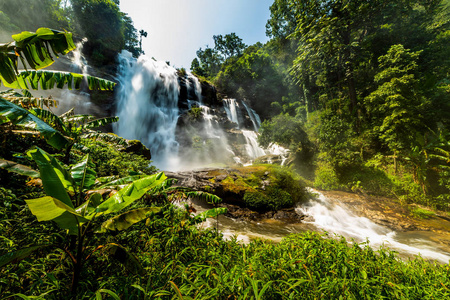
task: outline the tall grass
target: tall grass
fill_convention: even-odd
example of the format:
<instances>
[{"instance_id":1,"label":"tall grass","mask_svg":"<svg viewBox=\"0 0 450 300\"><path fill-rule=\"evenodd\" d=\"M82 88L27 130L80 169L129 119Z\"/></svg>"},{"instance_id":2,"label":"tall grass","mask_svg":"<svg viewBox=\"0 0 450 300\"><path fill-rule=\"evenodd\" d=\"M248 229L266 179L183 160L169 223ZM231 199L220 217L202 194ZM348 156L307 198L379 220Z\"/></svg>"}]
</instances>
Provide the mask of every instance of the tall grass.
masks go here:
<instances>
[{"instance_id":1,"label":"tall grass","mask_svg":"<svg viewBox=\"0 0 450 300\"><path fill-rule=\"evenodd\" d=\"M385 249L374 250L365 243L349 243L344 238L311 232L289 235L277 244L268 241L256 240L245 246L234 240L224 241L222 235L214 230L199 230L187 222L188 212L167 205L161 214L157 215L146 224L137 224L130 230L109 238L111 242L117 242L124 245L138 257L146 272L142 275L130 274L119 264L98 252L83 275L83 282L76 299L101 299L105 297L125 299L450 299L450 266L426 261L419 257L408 261L401 261L395 252ZM16 294L32 296L44 295L44 299L63 299L68 292L69 281L65 273L69 268L60 254L37 259L33 258L0 270L0 300ZM2 251L7 247L2 243Z\"/></svg>"}]
</instances>

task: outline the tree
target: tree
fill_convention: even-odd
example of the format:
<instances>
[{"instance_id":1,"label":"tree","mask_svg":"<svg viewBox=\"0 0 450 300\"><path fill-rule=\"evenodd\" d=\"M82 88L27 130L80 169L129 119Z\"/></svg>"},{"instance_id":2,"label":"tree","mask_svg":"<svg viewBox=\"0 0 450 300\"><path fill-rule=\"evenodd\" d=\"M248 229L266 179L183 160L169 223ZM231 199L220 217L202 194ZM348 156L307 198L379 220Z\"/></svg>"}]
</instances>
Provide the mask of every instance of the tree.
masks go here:
<instances>
[{"instance_id":1,"label":"tree","mask_svg":"<svg viewBox=\"0 0 450 300\"><path fill-rule=\"evenodd\" d=\"M222 64L229 59L239 57L242 53L246 46L242 41L235 33L231 33L224 36L220 35L214 35L213 37L215 44L214 48L206 47L203 51L201 47L196 53L197 57L191 62L191 70L196 74L212 78L219 72Z\"/></svg>"},{"instance_id":2,"label":"tree","mask_svg":"<svg viewBox=\"0 0 450 300\"><path fill-rule=\"evenodd\" d=\"M412 52L401 45L393 45L385 55L379 58L380 71L375 77L375 81L378 85L377 89L364 99L365 105L370 116L374 130L378 135L380 139L388 145L389 149L395 153L409 150L414 144L417 135L423 134L429 128L425 123L427 109L429 108L429 103L421 93L418 87L417 71L420 52Z\"/></svg>"},{"instance_id":3,"label":"tree","mask_svg":"<svg viewBox=\"0 0 450 300\"><path fill-rule=\"evenodd\" d=\"M199 59L195 58L191 65L191 71L197 70L196 74L212 78L218 73L220 69L220 65L222 62L220 56L215 49L206 47L203 51L201 47L196 53L198 58Z\"/></svg>"},{"instance_id":4,"label":"tree","mask_svg":"<svg viewBox=\"0 0 450 300\"><path fill-rule=\"evenodd\" d=\"M236 56L240 56L243 52L246 47L241 38L240 38L234 33L223 35L214 35L213 37L215 45L214 49L223 57L223 62L230 58Z\"/></svg>"},{"instance_id":5,"label":"tree","mask_svg":"<svg viewBox=\"0 0 450 300\"><path fill-rule=\"evenodd\" d=\"M96 65L101 65L111 63L115 61L116 54L125 47L125 28L122 15L117 4L110 0L71 0L75 15L81 30L88 40L84 47L84 51L92 58L92 62Z\"/></svg>"},{"instance_id":6,"label":"tree","mask_svg":"<svg viewBox=\"0 0 450 300\"><path fill-rule=\"evenodd\" d=\"M219 89L224 93L231 97L246 99L251 102L251 105L263 119L272 115L272 111L266 109L272 102L281 100L286 94L286 90L282 77L279 73L276 65L271 58L269 54L262 49L262 45L255 45L247 48L241 56L229 59L223 64L222 69L217 76L215 81Z\"/></svg>"}]
</instances>

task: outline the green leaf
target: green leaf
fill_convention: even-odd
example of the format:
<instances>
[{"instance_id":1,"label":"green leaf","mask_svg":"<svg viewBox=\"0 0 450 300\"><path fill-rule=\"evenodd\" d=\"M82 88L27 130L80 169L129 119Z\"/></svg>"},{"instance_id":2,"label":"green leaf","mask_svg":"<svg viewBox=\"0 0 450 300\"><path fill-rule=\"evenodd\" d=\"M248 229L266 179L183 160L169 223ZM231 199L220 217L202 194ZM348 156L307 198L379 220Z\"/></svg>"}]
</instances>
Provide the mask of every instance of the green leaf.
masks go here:
<instances>
[{"instance_id":1,"label":"green leaf","mask_svg":"<svg viewBox=\"0 0 450 300\"><path fill-rule=\"evenodd\" d=\"M0 168L3 168L9 171L9 172L13 172L18 174L27 176L35 178L39 177L39 172L30 168L27 166L16 163L12 161L5 160L0 158Z\"/></svg>"},{"instance_id":2,"label":"green leaf","mask_svg":"<svg viewBox=\"0 0 450 300\"><path fill-rule=\"evenodd\" d=\"M93 164L89 162L89 153L82 160L82 161L75 165L71 169L71 175L75 183L80 189L79 193L81 194L82 190L86 190L91 188L95 184L96 178L96 172L90 167L93 167Z\"/></svg>"},{"instance_id":3,"label":"green leaf","mask_svg":"<svg viewBox=\"0 0 450 300\"><path fill-rule=\"evenodd\" d=\"M111 297L116 300L120 300L120 298L117 294L110 290L106 289L100 289L95 292L96 298L97 299L103 299L102 293L106 293L107 294Z\"/></svg>"},{"instance_id":4,"label":"green leaf","mask_svg":"<svg viewBox=\"0 0 450 300\"><path fill-rule=\"evenodd\" d=\"M106 117L108 118L103 118L94 120L87 123L84 127L90 129L98 127L103 126L114 123L119 121L119 117Z\"/></svg>"},{"instance_id":5,"label":"green leaf","mask_svg":"<svg viewBox=\"0 0 450 300\"><path fill-rule=\"evenodd\" d=\"M117 231L124 230L128 228L134 224L143 220L151 213L157 213L162 209L158 207L151 207L149 208L141 208L128 211L110 219L106 221L102 225L102 229L107 229L113 231Z\"/></svg>"},{"instance_id":6,"label":"green leaf","mask_svg":"<svg viewBox=\"0 0 450 300\"><path fill-rule=\"evenodd\" d=\"M66 146L69 142L62 134L40 119L31 113L27 110L1 97L0 98L0 124L6 122L10 121L14 124L37 130L46 139L47 143L56 148L56 149L60 149ZM2 123L2 119L5 120Z\"/></svg>"},{"instance_id":7,"label":"green leaf","mask_svg":"<svg viewBox=\"0 0 450 300\"><path fill-rule=\"evenodd\" d=\"M83 216L83 217L95 211L96 207L103 201L102 195L100 193L94 192L96 193L91 194L88 200L89 201L86 201L81 205L75 209L75 211Z\"/></svg>"},{"instance_id":8,"label":"green leaf","mask_svg":"<svg viewBox=\"0 0 450 300\"><path fill-rule=\"evenodd\" d=\"M132 175L134 176L129 176L116 179L118 178L115 176L111 176L107 177L97 178L100 182L104 184L99 187L98 188L98 189L111 188L115 188L122 185L126 184L145 177L149 175Z\"/></svg>"},{"instance_id":9,"label":"green leaf","mask_svg":"<svg viewBox=\"0 0 450 300\"><path fill-rule=\"evenodd\" d=\"M71 33L58 31L45 28L40 28L34 33L25 31L21 33L12 36L16 43L16 52L25 57L27 61L33 69L39 69L44 68L52 64L54 60L49 50L49 45L55 54L65 54L75 49Z\"/></svg>"},{"instance_id":10,"label":"green leaf","mask_svg":"<svg viewBox=\"0 0 450 300\"><path fill-rule=\"evenodd\" d=\"M41 149L37 147L36 149L30 150L27 154L32 157L34 161L38 164L45 192L49 195L61 201L66 205L74 209L71 199L68 194L66 190L74 193L74 183L73 179L70 175L59 163L56 159Z\"/></svg>"},{"instance_id":11,"label":"green leaf","mask_svg":"<svg viewBox=\"0 0 450 300\"><path fill-rule=\"evenodd\" d=\"M56 88L62 89L67 85L68 90L72 90L73 86L78 90L81 86L80 84L84 77L95 83L98 83L88 87L92 90L97 89L110 91L114 91L115 83L101 78L74 73L57 71L39 70L41 71L23 71L17 74L14 82L12 83L3 82L6 87L17 89L32 89L36 90L40 87L44 90Z\"/></svg>"},{"instance_id":12,"label":"green leaf","mask_svg":"<svg viewBox=\"0 0 450 300\"><path fill-rule=\"evenodd\" d=\"M199 191L190 191L192 192L187 192L184 194L188 197L193 198L197 198L205 201L210 204L217 204L222 202L222 199L219 197L213 194L205 192Z\"/></svg>"},{"instance_id":13,"label":"green leaf","mask_svg":"<svg viewBox=\"0 0 450 300\"><path fill-rule=\"evenodd\" d=\"M69 234L77 234L79 225L88 221L88 219L84 218L71 207L68 206L61 201L55 198L48 196L40 198L25 200L32 214L36 216L39 222L46 221L55 221L60 228L69 230Z\"/></svg>"},{"instance_id":14,"label":"green leaf","mask_svg":"<svg viewBox=\"0 0 450 300\"><path fill-rule=\"evenodd\" d=\"M157 174L148 176L141 179L137 180L130 184L125 187L99 205L96 210L97 215L106 214L119 211L139 199L148 191L156 187L164 182L167 177L162 172Z\"/></svg>"},{"instance_id":15,"label":"green leaf","mask_svg":"<svg viewBox=\"0 0 450 300\"><path fill-rule=\"evenodd\" d=\"M127 270L131 271L132 273L139 274L143 274L144 270L141 265L138 259L124 247L118 244L112 243L110 243L104 246L110 256L117 260L125 266Z\"/></svg>"},{"instance_id":16,"label":"green leaf","mask_svg":"<svg viewBox=\"0 0 450 300\"><path fill-rule=\"evenodd\" d=\"M203 212L196 215L195 218L195 219L200 221L202 222L206 220L208 218L214 218L218 216L219 215L224 214L227 212L227 208L223 207L218 207L220 208L214 208Z\"/></svg>"},{"instance_id":17,"label":"green leaf","mask_svg":"<svg viewBox=\"0 0 450 300\"><path fill-rule=\"evenodd\" d=\"M51 245L46 244L48 245L37 245L10 252L1 256L0 257L0 268L10 263L14 263L19 261L27 257L33 253L35 251L51 246Z\"/></svg>"}]
</instances>

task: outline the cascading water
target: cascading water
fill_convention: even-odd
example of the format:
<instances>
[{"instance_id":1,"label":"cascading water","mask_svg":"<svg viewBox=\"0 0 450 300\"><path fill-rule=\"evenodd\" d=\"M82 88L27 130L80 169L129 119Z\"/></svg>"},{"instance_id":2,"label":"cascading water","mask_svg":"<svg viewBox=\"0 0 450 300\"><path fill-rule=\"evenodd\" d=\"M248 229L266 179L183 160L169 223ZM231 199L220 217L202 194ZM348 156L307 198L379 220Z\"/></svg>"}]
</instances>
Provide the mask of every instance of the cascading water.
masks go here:
<instances>
[{"instance_id":1,"label":"cascading water","mask_svg":"<svg viewBox=\"0 0 450 300\"><path fill-rule=\"evenodd\" d=\"M240 124L243 122L239 119L238 112L240 112L239 108L239 104L237 103L236 99L226 98L228 99L224 99L224 108L226 112L228 118L231 122L236 123L238 128L240 128Z\"/></svg>"},{"instance_id":2,"label":"cascading water","mask_svg":"<svg viewBox=\"0 0 450 300\"><path fill-rule=\"evenodd\" d=\"M86 88L83 90L70 90L65 88L61 90L53 90L51 95L57 99L60 99L58 107L53 109L53 112L57 114L62 114L73 108L76 114L90 114L94 113L98 115L103 114L95 108L91 101L90 95ZM84 76L89 75L89 66L82 53L83 44L88 40L84 39L76 44L76 49L71 52L69 71L82 74Z\"/></svg>"},{"instance_id":3,"label":"cascading water","mask_svg":"<svg viewBox=\"0 0 450 300\"><path fill-rule=\"evenodd\" d=\"M120 82L117 98L117 110L120 120L115 129L116 133L126 138L139 139L150 148L156 166L165 170L177 170L182 160L185 168L193 168L218 160L218 156L227 156L241 164L241 159L235 154L236 148L231 148L212 108L202 105L201 86L197 78L189 74L185 78L192 99L187 99L189 110L195 106L201 108L202 119L194 121L189 117L187 108L183 113L185 118L184 129L192 143L196 141L189 151L178 151L180 146L176 139L177 122L180 114L178 99L180 88L176 70L163 63L143 57L137 60L133 59L130 54L123 53L120 59L121 66L118 78ZM450 258L450 253L436 251L436 245L426 239L408 236L404 233L396 232L378 225L367 219L350 213L350 209L338 201L332 201L320 194L317 199L312 199L309 204L296 208L303 214L310 216L304 223L293 224L275 223L260 223L232 220L221 216L221 230L226 235L238 235L243 242L255 237L269 238L279 242L286 234L308 230L324 230L361 241L369 240L372 246L386 244L391 248L403 253L414 254L420 253L423 257L434 259L447 263ZM288 150L273 144L266 151L257 145L257 130L261 123L257 114L243 102L232 99L224 99L224 108L229 120L236 123L237 130L232 130L235 135L242 134L246 141L245 150L250 159L270 153L283 156L283 164ZM248 130L252 123L255 130ZM183 162L190 161L190 165Z\"/></svg>"},{"instance_id":4,"label":"cascading water","mask_svg":"<svg viewBox=\"0 0 450 300\"><path fill-rule=\"evenodd\" d=\"M438 261L442 263L450 263L450 253L430 239L428 235L418 233L414 231L408 232L398 232L376 224L367 218L358 216L351 212L351 209L337 199L331 199L316 191L310 190L318 195L306 204L299 205L295 210L300 214L309 216L301 223L288 224L274 220L254 222L245 220L233 219L222 216L219 217L219 227L225 238L237 237L237 239L248 244L252 239L261 238L279 242L288 234L308 231L326 231L332 239L333 234L346 237L349 242L353 239L359 243L368 241L370 246L375 249L382 246L398 252L401 257L408 258L419 254L424 258ZM209 220L202 226L209 227L215 226L215 220ZM199 213L206 209L196 203L195 207Z\"/></svg>"},{"instance_id":5,"label":"cascading water","mask_svg":"<svg viewBox=\"0 0 450 300\"><path fill-rule=\"evenodd\" d=\"M335 199L333 201L317 191L311 190L318 196L314 199L310 200L309 204L296 207L300 213L310 216L310 220L305 220L305 223L309 223L322 230L344 236L344 237L354 239L358 242L364 242L367 238L372 246L378 247L384 245L403 254L416 255L420 253L421 257L437 260L444 263L448 263L450 259L450 253L438 252L436 244L423 238L411 237L404 233L396 232L382 226L376 224L367 218L357 216L351 212L351 210L342 203Z\"/></svg>"},{"instance_id":6,"label":"cascading water","mask_svg":"<svg viewBox=\"0 0 450 300\"><path fill-rule=\"evenodd\" d=\"M286 160L289 151L278 145L274 144L270 145L266 150L260 147L257 141L258 131L261 124L261 120L258 114L243 101L238 101L235 99L224 99L224 108L229 120L237 124L237 128L241 130L246 142L245 147L247 155L250 160L247 164L251 164L254 159L268 154L280 156L283 164ZM252 122L254 130L244 130L244 120L245 118L242 112L240 105L244 107L248 117Z\"/></svg>"},{"instance_id":7,"label":"cascading water","mask_svg":"<svg viewBox=\"0 0 450 300\"><path fill-rule=\"evenodd\" d=\"M164 170L174 170L178 164L178 143L175 138L175 130L179 114L178 107L179 84L176 70L165 63L156 61L143 56L136 60L128 52L124 52L119 56L120 64L118 78L120 85L117 95L117 113L119 120L115 127L115 132L122 137L130 139L138 139L151 149L152 159L157 167Z\"/></svg>"},{"instance_id":8,"label":"cascading water","mask_svg":"<svg viewBox=\"0 0 450 300\"><path fill-rule=\"evenodd\" d=\"M255 132L258 132L259 128L261 125L261 120L258 114L243 101L244 102L242 102L253 124Z\"/></svg>"},{"instance_id":9,"label":"cascading water","mask_svg":"<svg viewBox=\"0 0 450 300\"><path fill-rule=\"evenodd\" d=\"M242 134L243 134L246 140L246 144L245 146L249 157L253 159L262 156L266 155L266 152L259 145L257 139L257 134L255 131L247 130L242 130Z\"/></svg>"}]
</instances>

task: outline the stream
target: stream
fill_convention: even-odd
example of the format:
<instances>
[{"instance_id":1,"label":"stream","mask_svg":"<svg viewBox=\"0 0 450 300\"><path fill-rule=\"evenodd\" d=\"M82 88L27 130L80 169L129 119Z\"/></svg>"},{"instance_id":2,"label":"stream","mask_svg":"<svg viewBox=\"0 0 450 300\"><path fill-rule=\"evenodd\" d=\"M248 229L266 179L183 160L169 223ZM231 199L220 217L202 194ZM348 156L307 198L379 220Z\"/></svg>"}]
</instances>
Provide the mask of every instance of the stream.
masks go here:
<instances>
[{"instance_id":1,"label":"stream","mask_svg":"<svg viewBox=\"0 0 450 300\"><path fill-rule=\"evenodd\" d=\"M450 263L450 253L447 245L437 242L434 238L436 233L431 230L408 230L404 231L394 230L376 223L366 217L357 215L350 206L343 202L338 198L327 196L320 192L311 190L316 196L307 203L297 207L296 211L307 216L302 223L287 224L281 221L273 219L267 219L257 222L229 218L224 216L220 216L218 225L215 219L209 219L201 226L208 227L218 226L225 239L231 239L234 235L239 242L247 243L258 238L271 240L275 242L280 242L284 236L289 234L310 231L326 232L331 236L344 236L347 240L362 243L368 241L370 246L376 250L383 247L397 252L402 259L408 259L420 254L425 259L434 260L441 263ZM194 201L193 205L200 213L208 208Z\"/></svg>"}]
</instances>

